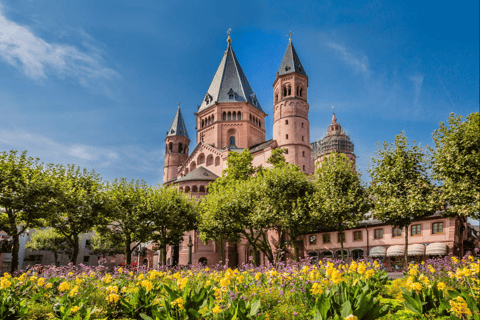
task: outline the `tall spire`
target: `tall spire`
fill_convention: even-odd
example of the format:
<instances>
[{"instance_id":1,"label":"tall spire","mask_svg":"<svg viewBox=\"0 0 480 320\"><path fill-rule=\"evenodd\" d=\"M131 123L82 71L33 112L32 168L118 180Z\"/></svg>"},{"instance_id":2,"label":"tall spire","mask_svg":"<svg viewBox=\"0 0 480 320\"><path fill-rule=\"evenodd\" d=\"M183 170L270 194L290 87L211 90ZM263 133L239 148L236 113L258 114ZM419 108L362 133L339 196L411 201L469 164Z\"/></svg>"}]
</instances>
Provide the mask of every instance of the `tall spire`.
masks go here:
<instances>
[{"instance_id":1,"label":"tall spire","mask_svg":"<svg viewBox=\"0 0 480 320\"><path fill-rule=\"evenodd\" d=\"M171 126L168 132L167 133L167 137L170 136L181 136L185 137L189 139L188 133L186 127L180 108L180 103L179 101L177 112L175 116Z\"/></svg>"},{"instance_id":2,"label":"tall spire","mask_svg":"<svg viewBox=\"0 0 480 320\"><path fill-rule=\"evenodd\" d=\"M281 65L276 75L283 75L291 73L296 72L303 75L307 75L302 65L298 56L291 40L289 37L289 43L286 51ZM291 32L287 37L292 35Z\"/></svg>"},{"instance_id":3,"label":"tall spire","mask_svg":"<svg viewBox=\"0 0 480 320\"><path fill-rule=\"evenodd\" d=\"M229 102L248 102L263 112L260 104L257 99L255 94L248 81L239 63L231 46L230 32L229 34L227 39L228 45L223 57L205 96L197 112L201 111L216 103Z\"/></svg>"}]
</instances>

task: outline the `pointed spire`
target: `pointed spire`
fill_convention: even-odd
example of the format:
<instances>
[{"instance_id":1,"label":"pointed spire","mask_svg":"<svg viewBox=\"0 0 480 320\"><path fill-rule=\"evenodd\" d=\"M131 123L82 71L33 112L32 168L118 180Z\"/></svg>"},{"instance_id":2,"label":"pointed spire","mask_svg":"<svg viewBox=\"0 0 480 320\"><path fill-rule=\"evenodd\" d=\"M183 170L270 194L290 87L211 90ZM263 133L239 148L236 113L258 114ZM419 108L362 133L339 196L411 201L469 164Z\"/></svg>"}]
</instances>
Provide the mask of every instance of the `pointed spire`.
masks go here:
<instances>
[{"instance_id":1,"label":"pointed spire","mask_svg":"<svg viewBox=\"0 0 480 320\"><path fill-rule=\"evenodd\" d=\"M167 137L172 136L181 136L185 137L189 139L188 133L186 127L180 108L180 102L179 102L177 111L171 126L168 132L167 133Z\"/></svg>"},{"instance_id":2,"label":"pointed spire","mask_svg":"<svg viewBox=\"0 0 480 320\"><path fill-rule=\"evenodd\" d=\"M230 33L227 40L228 43L227 48L202 103L197 111L197 113L216 103L229 102L248 102L263 112L263 110L240 65L231 46Z\"/></svg>"},{"instance_id":3,"label":"pointed spire","mask_svg":"<svg viewBox=\"0 0 480 320\"><path fill-rule=\"evenodd\" d=\"M286 51L281 65L276 75L283 75L291 73L296 72L303 75L307 75L302 65L294 47L291 38L289 38L289 43ZM286 36L291 36L292 32L290 34Z\"/></svg>"}]
</instances>

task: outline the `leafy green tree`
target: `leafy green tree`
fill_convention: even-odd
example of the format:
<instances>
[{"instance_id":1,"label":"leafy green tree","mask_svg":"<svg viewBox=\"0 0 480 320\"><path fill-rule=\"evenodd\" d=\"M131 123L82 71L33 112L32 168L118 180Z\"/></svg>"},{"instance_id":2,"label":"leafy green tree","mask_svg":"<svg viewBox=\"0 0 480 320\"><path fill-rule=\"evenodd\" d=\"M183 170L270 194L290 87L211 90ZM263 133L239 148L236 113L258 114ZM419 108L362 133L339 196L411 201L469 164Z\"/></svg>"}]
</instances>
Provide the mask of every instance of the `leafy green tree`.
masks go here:
<instances>
[{"instance_id":1,"label":"leafy green tree","mask_svg":"<svg viewBox=\"0 0 480 320\"><path fill-rule=\"evenodd\" d=\"M100 234L97 233L90 239L91 249L95 255L102 256L104 258L108 256L113 256L117 254L121 254L125 252L120 238L114 239L115 234L111 234L112 238L108 238Z\"/></svg>"},{"instance_id":2,"label":"leafy green tree","mask_svg":"<svg viewBox=\"0 0 480 320\"><path fill-rule=\"evenodd\" d=\"M360 220L364 219L366 214L370 208L367 191L362 182L360 173L356 170L348 158L342 153L338 154L334 153L327 156L317 168L312 180L315 187L315 191L310 199L310 206L313 212L314 220L322 224L335 230L339 233L341 247L341 253L342 261L344 258L344 237L340 236L346 228L351 228L356 226Z\"/></svg>"},{"instance_id":3,"label":"leafy green tree","mask_svg":"<svg viewBox=\"0 0 480 320\"><path fill-rule=\"evenodd\" d=\"M447 203L446 209L446 213L450 215L475 218L480 220L480 112L475 112L466 117L466 121L462 121L462 116L451 114L448 120L448 127L441 121L439 129L435 130L433 137L436 146L433 156L433 167L434 177L442 183L440 198L441 196L442 203Z\"/></svg>"},{"instance_id":4,"label":"leafy green tree","mask_svg":"<svg viewBox=\"0 0 480 320\"><path fill-rule=\"evenodd\" d=\"M56 230L52 228L47 228L49 229L36 230L26 245L26 248L30 250L40 250L49 251L53 253L55 266L58 266L58 253L64 253L71 250L71 248L67 240L63 235L59 234Z\"/></svg>"},{"instance_id":5,"label":"leafy green tree","mask_svg":"<svg viewBox=\"0 0 480 320\"><path fill-rule=\"evenodd\" d=\"M178 245L183 239L184 232L195 229L196 222L196 202L192 201L183 193L172 187L158 188L151 187L147 189L146 200L146 206L145 213L151 223L150 240L158 246L161 250L163 263L166 263L166 255L167 245Z\"/></svg>"},{"instance_id":6,"label":"leafy green tree","mask_svg":"<svg viewBox=\"0 0 480 320\"><path fill-rule=\"evenodd\" d=\"M254 189L257 193L252 220L255 225L263 226L264 229L273 230L277 232L279 243L279 248L285 251L284 243L284 239L288 238L291 249L292 248L294 259L298 262L298 250L296 241L303 234L311 230L312 226L312 219L311 212L308 207L308 198L313 192L313 185L297 165L287 163L283 155L284 150L274 149L267 162L273 165L273 167L261 171L256 177L252 179ZM279 257L275 254L275 258Z\"/></svg>"},{"instance_id":7,"label":"leafy green tree","mask_svg":"<svg viewBox=\"0 0 480 320\"><path fill-rule=\"evenodd\" d=\"M405 230L405 267L407 263L408 251L408 231L412 220L426 217L433 214L438 207L438 191L428 176L429 165L428 158L425 150L414 143L410 147L408 141L403 132L396 136L394 144L383 143L383 147L378 149L376 157L372 158L373 165L369 170L371 180L370 192L374 207L373 212L376 218Z\"/></svg>"},{"instance_id":8,"label":"leafy green tree","mask_svg":"<svg viewBox=\"0 0 480 320\"><path fill-rule=\"evenodd\" d=\"M199 206L199 215L198 228L201 240L213 240L220 243L222 255L222 261L225 261L223 251L223 242L226 240L237 242L244 238L251 245L254 252L254 263L258 266L257 255L258 250L264 252L269 261L273 263L273 254L266 234L266 230L260 224L255 225L252 219L258 193L255 192L250 178L254 176L260 169L252 166L253 157L247 149L241 153L230 152L227 161L227 169L224 170L222 176L209 185L209 192L202 200Z\"/></svg>"},{"instance_id":9,"label":"leafy green tree","mask_svg":"<svg viewBox=\"0 0 480 320\"><path fill-rule=\"evenodd\" d=\"M50 209L53 192L51 175L52 167L41 164L38 159L27 157L26 150L19 155L17 151L13 151L0 153L0 206L3 210L0 213L0 230L3 230L13 238L11 272L14 272L18 267L18 254L20 246L19 238L27 229L39 227L43 226Z\"/></svg>"},{"instance_id":10,"label":"leafy green tree","mask_svg":"<svg viewBox=\"0 0 480 320\"><path fill-rule=\"evenodd\" d=\"M134 249L138 247L142 242L146 242L150 236L152 222L146 214L147 192L148 187L144 181L134 180L129 181L125 178L116 179L111 183L107 183L106 190L106 206L96 227L96 231L115 245L113 246L122 245L124 249L123 251L126 257L126 262L127 266L131 266L131 255Z\"/></svg>"},{"instance_id":11,"label":"leafy green tree","mask_svg":"<svg viewBox=\"0 0 480 320\"><path fill-rule=\"evenodd\" d=\"M103 186L100 176L93 171L90 172L85 169L76 168L74 165L61 166L63 165L56 166L55 183L55 205L54 214L48 215L48 221L49 225L66 238L72 249L71 262L76 264L79 251L80 235L91 231L98 221L99 214L104 208Z\"/></svg>"}]
</instances>

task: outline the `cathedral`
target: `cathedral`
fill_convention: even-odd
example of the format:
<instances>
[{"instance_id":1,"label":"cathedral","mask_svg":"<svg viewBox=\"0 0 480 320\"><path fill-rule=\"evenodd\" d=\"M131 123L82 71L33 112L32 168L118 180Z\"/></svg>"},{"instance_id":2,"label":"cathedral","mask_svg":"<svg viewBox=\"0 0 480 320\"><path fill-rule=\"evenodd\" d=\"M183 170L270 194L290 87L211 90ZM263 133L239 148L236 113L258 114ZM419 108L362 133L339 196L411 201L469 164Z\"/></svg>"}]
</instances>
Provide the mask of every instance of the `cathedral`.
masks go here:
<instances>
[{"instance_id":1,"label":"cathedral","mask_svg":"<svg viewBox=\"0 0 480 320\"><path fill-rule=\"evenodd\" d=\"M254 158L253 165L268 167L267 161L273 149L279 148L285 149L285 157L287 162L295 164L308 176L315 172L315 165L331 152L342 152L355 164L354 145L343 131L334 114L325 137L312 143L310 141L310 131L308 95L308 76L290 39L284 56L273 82L274 103L273 108L273 139L266 140L265 118L267 114L259 101L234 53L230 36L228 36L226 48L218 68L202 101L195 112L196 120L196 146L190 147L191 141L179 106L165 140L166 145L163 178L164 185L172 185L194 198L202 197L208 193L208 184L220 176L227 165L228 152L241 152L248 148ZM220 261L221 253L218 244L210 241L205 243L200 240L196 231L185 234L183 243L169 248L167 264L187 264L190 246L192 251L192 262L213 265ZM230 265L234 266L248 261L251 251L246 244L227 243L224 249Z\"/></svg>"}]
</instances>

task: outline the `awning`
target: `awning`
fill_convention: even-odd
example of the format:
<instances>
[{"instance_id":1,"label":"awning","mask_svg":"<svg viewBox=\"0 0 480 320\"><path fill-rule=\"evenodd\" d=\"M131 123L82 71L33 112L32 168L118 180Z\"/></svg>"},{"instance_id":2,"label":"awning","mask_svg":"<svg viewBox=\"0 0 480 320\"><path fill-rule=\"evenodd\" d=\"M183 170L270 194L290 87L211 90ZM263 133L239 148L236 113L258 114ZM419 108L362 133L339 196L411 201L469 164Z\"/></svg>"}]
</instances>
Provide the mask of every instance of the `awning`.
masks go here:
<instances>
[{"instance_id":1,"label":"awning","mask_svg":"<svg viewBox=\"0 0 480 320\"><path fill-rule=\"evenodd\" d=\"M448 250L447 245L443 243L431 243L433 244L429 244L426 249L426 255L446 255Z\"/></svg>"},{"instance_id":2,"label":"awning","mask_svg":"<svg viewBox=\"0 0 480 320\"><path fill-rule=\"evenodd\" d=\"M421 256L424 254L425 250L425 246L422 244L413 244L408 246L408 256Z\"/></svg>"},{"instance_id":3,"label":"awning","mask_svg":"<svg viewBox=\"0 0 480 320\"><path fill-rule=\"evenodd\" d=\"M396 245L389 247L387 250L386 256L389 257L399 256L403 256L405 251L405 246L403 245Z\"/></svg>"},{"instance_id":4,"label":"awning","mask_svg":"<svg viewBox=\"0 0 480 320\"><path fill-rule=\"evenodd\" d=\"M371 249L369 255L371 257L384 257L386 253L386 248L382 246L376 246Z\"/></svg>"}]
</instances>

